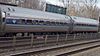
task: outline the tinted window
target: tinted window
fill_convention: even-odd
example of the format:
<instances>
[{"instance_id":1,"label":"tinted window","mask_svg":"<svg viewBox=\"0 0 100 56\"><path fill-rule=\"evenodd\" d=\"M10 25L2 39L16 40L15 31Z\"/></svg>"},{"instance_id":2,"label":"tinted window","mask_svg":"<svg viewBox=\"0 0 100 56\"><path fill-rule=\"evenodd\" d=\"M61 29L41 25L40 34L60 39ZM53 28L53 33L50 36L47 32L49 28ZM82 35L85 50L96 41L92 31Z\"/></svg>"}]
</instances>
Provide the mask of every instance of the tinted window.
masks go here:
<instances>
[{"instance_id":1,"label":"tinted window","mask_svg":"<svg viewBox=\"0 0 100 56\"><path fill-rule=\"evenodd\" d=\"M26 20L27 25L28 24L32 24L32 20Z\"/></svg>"},{"instance_id":2,"label":"tinted window","mask_svg":"<svg viewBox=\"0 0 100 56\"><path fill-rule=\"evenodd\" d=\"M78 26L86 26L93 27L97 27L97 25L85 24L75 24Z\"/></svg>"},{"instance_id":3,"label":"tinted window","mask_svg":"<svg viewBox=\"0 0 100 56\"><path fill-rule=\"evenodd\" d=\"M21 24L26 24L26 23L25 19L21 19Z\"/></svg>"},{"instance_id":4,"label":"tinted window","mask_svg":"<svg viewBox=\"0 0 100 56\"><path fill-rule=\"evenodd\" d=\"M17 24L17 19L6 19L6 23L9 24Z\"/></svg>"},{"instance_id":5,"label":"tinted window","mask_svg":"<svg viewBox=\"0 0 100 56\"><path fill-rule=\"evenodd\" d=\"M60 14L64 14L65 16L66 12L66 8L61 7L59 6L48 4L46 4L46 11L56 13Z\"/></svg>"},{"instance_id":6,"label":"tinted window","mask_svg":"<svg viewBox=\"0 0 100 56\"><path fill-rule=\"evenodd\" d=\"M8 24L12 24L12 19L6 19L6 23Z\"/></svg>"}]
</instances>

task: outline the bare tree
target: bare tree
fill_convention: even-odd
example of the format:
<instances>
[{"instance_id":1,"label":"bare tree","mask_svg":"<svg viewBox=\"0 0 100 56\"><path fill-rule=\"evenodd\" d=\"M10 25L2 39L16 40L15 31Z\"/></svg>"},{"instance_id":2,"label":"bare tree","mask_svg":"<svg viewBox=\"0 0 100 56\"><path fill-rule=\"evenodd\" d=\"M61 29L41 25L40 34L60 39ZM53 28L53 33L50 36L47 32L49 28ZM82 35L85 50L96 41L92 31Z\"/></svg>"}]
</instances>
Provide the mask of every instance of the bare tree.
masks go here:
<instances>
[{"instance_id":1,"label":"bare tree","mask_svg":"<svg viewBox=\"0 0 100 56\"><path fill-rule=\"evenodd\" d=\"M39 10L44 11L45 11L46 5L46 1L42 0L41 0L39 6Z\"/></svg>"},{"instance_id":2,"label":"bare tree","mask_svg":"<svg viewBox=\"0 0 100 56\"><path fill-rule=\"evenodd\" d=\"M19 6L22 7L34 9L41 10L43 10L43 8L42 8L44 4L43 0L15 0L17 1Z\"/></svg>"},{"instance_id":3,"label":"bare tree","mask_svg":"<svg viewBox=\"0 0 100 56\"><path fill-rule=\"evenodd\" d=\"M91 18L98 18L99 14L99 8L96 6L97 0L58 0L61 1L67 8L67 15L77 16Z\"/></svg>"},{"instance_id":4,"label":"bare tree","mask_svg":"<svg viewBox=\"0 0 100 56\"><path fill-rule=\"evenodd\" d=\"M38 9L39 4L39 0L23 0L23 3L22 0L18 0L19 2L18 6L19 4L19 6L29 8L34 9Z\"/></svg>"},{"instance_id":5,"label":"bare tree","mask_svg":"<svg viewBox=\"0 0 100 56\"><path fill-rule=\"evenodd\" d=\"M98 18L99 13L99 9L98 11L99 7L98 9L96 5L97 1L98 0L84 0L83 2L82 0L83 6L79 9L84 11L78 11L80 12L79 15L81 15L81 13L84 13L82 15L84 15L84 17L93 18Z\"/></svg>"},{"instance_id":6,"label":"bare tree","mask_svg":"<svg viewBox=\"0 0 100 56\"><path fill-rule=\"evenodd\" d=\"M68 16L68 10L69 4L69 0L59 0L59 2L63 3L64 7L66 7L67 8L66 13Z\"/></svg>"}]
</instances>

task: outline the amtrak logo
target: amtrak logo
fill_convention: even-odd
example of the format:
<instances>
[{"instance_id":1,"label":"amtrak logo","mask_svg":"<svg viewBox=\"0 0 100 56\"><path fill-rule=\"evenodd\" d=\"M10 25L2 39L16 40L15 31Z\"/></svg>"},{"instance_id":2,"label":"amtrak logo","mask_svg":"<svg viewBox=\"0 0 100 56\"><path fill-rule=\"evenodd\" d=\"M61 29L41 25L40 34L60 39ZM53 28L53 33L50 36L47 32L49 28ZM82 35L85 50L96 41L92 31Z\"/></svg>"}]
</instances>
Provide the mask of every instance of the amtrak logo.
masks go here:
<instances>
[{"instance_id":1,"label":"amtrak logo","mask_svg":"<svg viewBox=\"0 0 100 56\"><path fill-rule=\"evenodd\" d=\"M11 21L14 23L16 23L16 20Z\"/></svg>"}]
</instances>

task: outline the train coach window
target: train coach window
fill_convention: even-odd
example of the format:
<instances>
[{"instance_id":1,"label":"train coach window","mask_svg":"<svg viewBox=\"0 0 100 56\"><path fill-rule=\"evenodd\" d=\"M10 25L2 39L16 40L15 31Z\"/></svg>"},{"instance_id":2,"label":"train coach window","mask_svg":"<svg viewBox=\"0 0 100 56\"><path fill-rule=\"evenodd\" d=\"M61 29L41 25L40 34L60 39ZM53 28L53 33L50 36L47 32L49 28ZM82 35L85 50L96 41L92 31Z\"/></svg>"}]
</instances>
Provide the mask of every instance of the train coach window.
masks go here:
<instances>
[{"instance_id":1,"label":"train coach window","mask_svg":"<svg viewBox=\"0 0 100 56\"><path fill-rule=\"evenodd\" d=\"M48 22L46 21L45 20L43 25L48 25Z\"/></svg>"},{"instance_id":2,"label":"train coach window","mask_svg":"<svg viewBox=\"0 0 100 56\"><path fill-rule=\"evenodd\" d=\"M67 25L67 23L62 23L65 25Z\"/></svg>"},{"instance_id":3,"label":"train coach window","mask_svg":"<svg viewBox=\"0 0 100 56\"><path fill-rule=\"evenodd\" d=\"M34 19L32 23L35 24L36 24L36 21Z\"/></svg>"},{"instance_id":4,"label":"train coach window","mask_svg":"<svg viewBox=\"0 0 100 56\"><path fill-rule=\"evenodd\" d=\"M86 26L86 24L78 24L81 26Z\"/></svg>"},{"instance_id":5,"label":"train coach window","mask_svg":"<svg viewBox=\"0 0 100 56\"><path fill-rule=\"evenodd\" d=\"M42 25L44 24L44 21L39 21L39 24Z\"/></svg>"},{"instance_id":6,"label":"train coach window","mask_svg":"<svg viewBox=\"0 0 100 56\"><path fill-rule=\"evenodd\" d=\"M17 24L25 24L24 20L23 22L24 19L18 19L17 22Z\"/></svg>"},{"instance_id":7,"label":"train coach window","mask_svg":"<svg viewBox=\"0 0 100 56\"><path fill-rule=\"evenodd\" d=\"M6 19L6 23L9 24L17 24L17 20L15 19Z\"/></svg>"},{"instance_id":8,"label":"train coach window","mask_svg":"<svg viewBox=\"0 0 100 56\"><path fill-rule=\"evenodd\" d=\"M50 22L49 21L45 21L44 25L45 24L46 25L50 25Z\"/></svg>"},{"instance_id":9,"label":"train coach window","mask_svg":"<svg viewBox=\"0 0 100 56\"><path fill-rule=\"evenodd\" d=\"M97 25L89 25L92 27L97 27Z\"/></svg>"},{"instance_id":10,"label":"train coach window","mask_svg":"<svg viewBox=\"0 0 100 56\"><path fill-rule=\"evenodd\" d=\"M51 25L55 25L55 22L50 22Z\"/></svg>"},{"instance_id":11,"label":"train coach window","mask_svg":"<svg viewBox=\"0 0 100 56\"><path fill-rule=\"evenodd\" d=\"M63 22L60 22L60 25L63 25Z\"/></svg>"},{"instance_id":12,"label":"train coach window","mask_svg":"<svg viewBox=\"0 0 100 56\"><path fill-rule=\"evenodd\" d=\"M78 26L86 26L93 27L97 27L97 25L85 24L75 24Z\"/></svg>"},{"instance_id":13,"label":"train coach window","mask_svg":"<svg viewBox=\"0 0 100 56\"><path fill-rule=\"evenodd\" d=\"M26 23L25 19L21 19L21 23L23 24L27 24Z\"/></svg>"},{"instance_id":14,"label":"train coach window","mask_svg":"<svg viewBox=\"0 0 100 56\"><path fill-rule=\"evenodd\" d=\"M57 22L55 22L55 25L57 25Z\"/></svg>"},{"instance_id":15,"label":"train coach window","mask_svg":"<svg viewBox=\"0 0 100 56\"><path fill-rule=\"evenodd\" d=\"M59 22L56 22L57 25L59 25Z\"/></svg>"},{"instance_id":16,"label":"train coach window","mask_svg":"<svg viewBox=\"0 0 100 56\"><path fill-rule=\"evenodd\" d=\"M59 21L59 25L62 25L61 21L60 23Z\"/></svg>"},{"instance_id":17,"label":"train coach window","mask_svg":"<svg viewBox=\"0 0 100 56\"><path fill-rule=\"evenodd\" d=\"M32 24L33 23L35 25L39 24L38 23L38 20L33 20Z\"/></svg>"},{"instance_id":18,"label":"train coach window","mask_svg":"<svg viewBox=\"0 0 100 56\"><path fill-rule=\"evenodd\" d=\"M60 21L58 25L63 25L62 21L61 23Z\"/></svg>"},{"instance_id":19,"label":"train coach window","mask_svg":"<svg viewBox=\"0 0 100 56\"><path fill-rule=\"evenodd\" d=\"M63 23L63 26L67 25L65 24L67 23Z\"/></svg>"},{"instance_id":20,"label":"train coach window","mask_svg":"<svg viewBox=\"0 0 100 56\"><path fill-rule=\"evenodd\" d=\"M67 23L65 23L65 25L70 25Z\"/></svg>"},{"instance_id":21,"label":"train coach window","mask_svg":"<svg viewBox=\"0 0 100 56\"><path fill-rule=\"evenodd\" d=\"M26 20L27 25L28 24L32 24L32 20Z\"/></svg>"},{"instance_id":22,"label":"train coach window","mask_svg":"<svg viewBox=\"0 0 100 56\"><path fill-rule=\"evenodd\" d=\"M81 24L76 24L77 26L81 26Z\"/></svg>"},{"instance_id":23,"label":"train coach window","mask_svg":"<svg viewBox=\"0 0 100 56\"><path fill-rule=\"evenodd\" d=\"M6 23L8 24L12 24L12 19L6 19Z\"/></svg>"},{"instance_id":24,"label":"train coach window","mask_svg":"<svg viewBox=\"0 0 100 56\"><path fill-rule=\"evenodd\" d=\"M56 25L55 21L54 23L53 21L53 25Z\"/></svg>"}]
</instances>

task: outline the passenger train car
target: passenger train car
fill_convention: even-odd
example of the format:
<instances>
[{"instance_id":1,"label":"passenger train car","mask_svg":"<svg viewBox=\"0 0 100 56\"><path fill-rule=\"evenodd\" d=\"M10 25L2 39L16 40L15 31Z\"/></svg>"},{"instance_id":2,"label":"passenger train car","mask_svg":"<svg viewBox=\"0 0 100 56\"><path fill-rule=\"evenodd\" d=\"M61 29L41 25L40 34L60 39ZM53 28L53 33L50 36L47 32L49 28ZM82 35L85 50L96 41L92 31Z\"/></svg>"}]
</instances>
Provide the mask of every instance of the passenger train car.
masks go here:
<instances>
[{"instance_id":1,"label":"passenger train car","mask_svg":"<svg viewBox=\"0 0 100 56\"><path fill-rule=\"evenodd\" d=\"M22 34L27 33L40 33L38 32L43 33L72 33L76 32L74 33L79 32L98 32L98 30L99 22L97 20L86 18L79 17L73 16L69 16L53 13L47 12L35 10L24 8L17 7L5 5L0 5L0 36L12 34L13 35L19 33L24 33Z\"/></svg>"}]
</instances>

